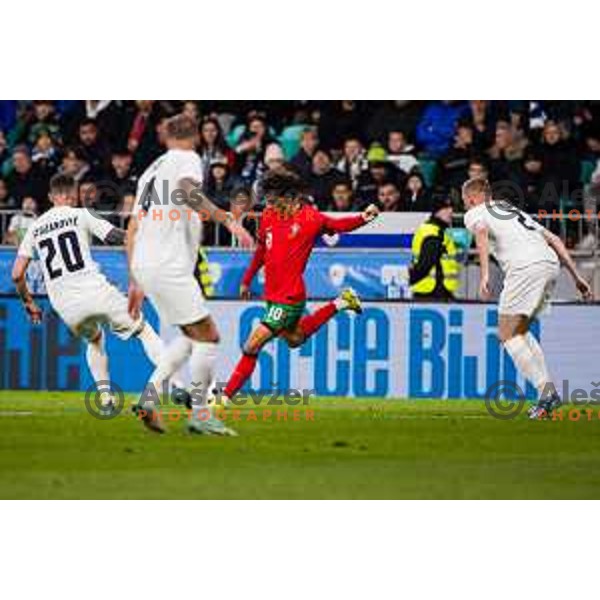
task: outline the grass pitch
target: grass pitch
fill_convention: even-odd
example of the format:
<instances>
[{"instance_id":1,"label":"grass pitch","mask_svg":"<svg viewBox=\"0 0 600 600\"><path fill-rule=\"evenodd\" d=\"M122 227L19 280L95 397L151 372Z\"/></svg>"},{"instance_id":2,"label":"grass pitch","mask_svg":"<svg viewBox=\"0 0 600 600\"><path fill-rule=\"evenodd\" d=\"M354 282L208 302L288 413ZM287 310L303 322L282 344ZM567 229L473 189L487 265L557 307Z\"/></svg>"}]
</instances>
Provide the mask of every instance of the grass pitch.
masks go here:
<instances>
[{"instance_id":1,"label":"grass pitch","mask_svg":"<svg viewBox=\"0 0 600 600\"><path fill-rule=\"evenodd\" d=\"M474 401L403 401L323 399L312 402L307 410L314 411L314 420L301 409L294 420L293 407L287 407L288 421L277 420L276 411L286 407L243 408L236 416L229 410L228 423L239 431L240 438L191 437L183 432L183 421L167 422L169 433L160 437L145 430L133 415L123 414L109 421L96 420L85 411L82 393L21 392L1 391L0 396L0 498L79 499L169 499L220 498L241 499L468 498L600 498L600 421L596 410L593 419L582 417L579 421L529 422L523 415L511 421L496 420L487 415L483 403Z\"/></svg>"}]
</instances>

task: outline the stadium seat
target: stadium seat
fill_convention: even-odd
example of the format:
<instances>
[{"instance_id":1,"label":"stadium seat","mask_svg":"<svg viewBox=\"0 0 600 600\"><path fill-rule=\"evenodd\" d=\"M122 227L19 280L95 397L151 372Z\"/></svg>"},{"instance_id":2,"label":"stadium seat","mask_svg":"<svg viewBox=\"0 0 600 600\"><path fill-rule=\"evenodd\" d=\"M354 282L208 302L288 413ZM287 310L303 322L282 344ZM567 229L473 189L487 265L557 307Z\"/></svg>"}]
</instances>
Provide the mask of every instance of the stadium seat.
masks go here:
<instances>
[{"instance_id":1,"label":"stadium seat","mask_svg":"<svg viewBox=\"0 0 600 600\"><path fill-rule=\"evenodd\" d=\"M422 174L426 184L428 187L432 187L434 183L437 169L437 164L435 160L427 159L423 158L419 160L419 165L421 174Z\"/></svg>"},{"instance_id":2,"label":"stadium seat","mask_svg":"<svg viewBox=\"0 0 600 600\"><path fill-rule=\"evenodd\" d=\"M590 183L592 175L595 169L596 165L593 161L584 160L581 163L580 180L583 185Z\"/></svg>"},{"instance_id":3,"label":"stadium seat","mask_svg":"<svg viewBox=\"0 0 600 600\"><path fill-rule=\"evenodd\" d=\"M240 139L245 131L246 127L244 124L241 124L232 129L227 135L227 143L231 148L235 148L238 144Z\"/></svg>"},{"instance_id":4,"label":"stadium seat","mask_svg":"<svg viewBox=\"0 0 600 600\"><path fill-rule=\"evenodd\" d=\"M282 132L279 138L279 142L285 154L286 160L290 160L298 152L300 145L300 141L302 133L306 127L306 125L292 125L285 128Z\"/></svg>"}]
</instances>

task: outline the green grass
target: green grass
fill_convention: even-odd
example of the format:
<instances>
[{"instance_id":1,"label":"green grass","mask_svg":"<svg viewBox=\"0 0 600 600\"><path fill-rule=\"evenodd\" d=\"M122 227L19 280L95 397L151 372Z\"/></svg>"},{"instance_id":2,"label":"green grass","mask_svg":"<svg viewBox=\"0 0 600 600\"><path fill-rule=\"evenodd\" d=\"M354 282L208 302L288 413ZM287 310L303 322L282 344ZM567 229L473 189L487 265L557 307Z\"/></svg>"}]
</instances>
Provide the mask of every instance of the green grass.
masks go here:
<instances>
[{"instance_id":1,"label":"green grass","mask_svg":"<svg viewBox=\"0 0 600 600\"><path fill-rule=\"evenodd\" d=\"M190 437L183 432L183 423L168 423L169 433L163 436L148 433L133 416L124 414L110 421L95 420L84 410L82 394L2 391L0 397L0 498L173 498L600 498L600 419L571 422L530 422L523 416L509 422L489 418L481 401L384 401L339 399L314 401L308 408L314 411L314 420L291 421L292 407L288 407L289 421L262 420L262 410L282 407L256 409L257 421L247 420L249 409L241 410L242 421L230 423L241 433L239 438Z\"/></svg>"}]
</instances>

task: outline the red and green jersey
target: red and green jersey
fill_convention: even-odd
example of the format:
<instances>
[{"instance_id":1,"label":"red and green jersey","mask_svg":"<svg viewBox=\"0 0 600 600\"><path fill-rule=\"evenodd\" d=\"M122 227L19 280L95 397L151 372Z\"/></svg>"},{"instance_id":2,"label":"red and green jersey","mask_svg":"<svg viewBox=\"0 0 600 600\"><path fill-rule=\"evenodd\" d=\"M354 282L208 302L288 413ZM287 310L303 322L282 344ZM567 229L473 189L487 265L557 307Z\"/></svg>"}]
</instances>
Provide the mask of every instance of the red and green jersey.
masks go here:
<instances>
[{"instance_id":1,"label":"red and green jersey","mask_svg":"<svg viewBox=\"0 0 600 600\"><path fill-rule=\"evenodd\" d=\"M365 224L362 214L335 218L322 213L312 205L305 205L291 217L284 218L272 208L268 208L263 212L261 224L258 235L258 245L252 261L243 278L243 284L249 286L257 271L264 265L265 271L265 280L264 299L271 302L286 304L293 304L306 300L306 291L303 276L307 262L317 239L323 233L330 234L348 232L358 228Z\"/></svg>"}]
</instances>

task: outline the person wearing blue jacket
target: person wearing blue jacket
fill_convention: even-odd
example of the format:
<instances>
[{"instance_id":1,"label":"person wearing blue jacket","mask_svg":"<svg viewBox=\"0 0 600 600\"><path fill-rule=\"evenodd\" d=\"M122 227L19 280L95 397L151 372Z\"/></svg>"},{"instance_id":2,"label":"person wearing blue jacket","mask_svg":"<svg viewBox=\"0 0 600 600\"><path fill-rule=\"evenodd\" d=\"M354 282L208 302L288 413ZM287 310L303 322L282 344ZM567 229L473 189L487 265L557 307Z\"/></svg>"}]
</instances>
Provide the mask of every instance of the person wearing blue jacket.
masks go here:
<instances>
[{"instance_id":1,"label":"person wearing blue jacket","mask_svg":"<svg viewBox=\"0 0 600 600\"><path fill-rule=\"evenodd\" d=\"M462 117L466 115L468 107L466 103L458 101L437 101L429 104L426 108L417 126L416 137L418 143L422 150L432 157L437 158L444 154L449 148L452 142L458 120Z\"/></svg>"}]
</instances>

